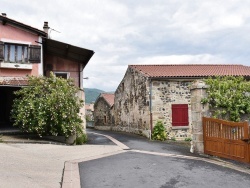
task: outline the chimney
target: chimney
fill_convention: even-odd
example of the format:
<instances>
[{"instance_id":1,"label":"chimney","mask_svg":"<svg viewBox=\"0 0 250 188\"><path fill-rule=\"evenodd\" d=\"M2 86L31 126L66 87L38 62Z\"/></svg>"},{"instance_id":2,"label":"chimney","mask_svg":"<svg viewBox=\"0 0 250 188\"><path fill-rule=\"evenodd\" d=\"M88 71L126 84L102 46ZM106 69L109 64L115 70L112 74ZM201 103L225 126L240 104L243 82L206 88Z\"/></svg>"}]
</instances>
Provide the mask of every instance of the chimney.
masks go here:
<instances>
[{"instance_id":1,"label":"chimney","mask_svg":"<svg viewBox=\"0 0 250 188\"><path fill-rule=\"evenodd\" d=\"M2 13L3 18L4 17L7 17L7 14L6 13Z\"/></svg>"},{"instance_id":2,"label":"chimney","mask_svg":"<svg viewBox=\"0 0 250 188\"><path fill-rule=\"evenodd\" d=\"M44 22L44 24L43 29L46 34L47 32L47 37L48 35L48 31L50 27L48 26L48 22Z\"/></svg>"}]
</instances>

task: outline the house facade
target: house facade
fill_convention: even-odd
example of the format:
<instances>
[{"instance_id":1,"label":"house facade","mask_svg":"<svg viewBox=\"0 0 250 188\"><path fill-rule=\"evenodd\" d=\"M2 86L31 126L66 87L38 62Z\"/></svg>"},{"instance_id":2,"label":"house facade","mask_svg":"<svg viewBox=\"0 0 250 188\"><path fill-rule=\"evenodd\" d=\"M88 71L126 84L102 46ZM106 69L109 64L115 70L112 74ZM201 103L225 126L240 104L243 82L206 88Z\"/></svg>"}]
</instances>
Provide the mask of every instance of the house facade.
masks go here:
<instances>
[{"instance_id":1,"label":"house facade","mask_svg":"<svg viewBox=\"0 0 250 188\"><path fill-rule=\"evenodd\" d=\"M32 75L34 76L43 75L43 60L42 56L43 46L38 42L42 42L42 38L47 36L46 32L43 31L24 24L8 18L6 14L2 14L0 17L0 127L7 127L11 126L10 117L10 112L14 97L13 92L27 85L27 80L26 75Z\"/></svg>"},{"instance_id":2,"label":"house facade","mask_svg":"<svg viewBox=\"0 0 250 188\"><path fill-rule=\"evenodd\" d=\"M115 124L112 128L113 130L131 132L149 137L150 136L154 126L158 120L162 121L166 129L168 137L178 140L183 140L186 138L191 138L191 125L192 121L191 110L191 97L190 86L194 80L205 78L212 76L225 76L229 75L234 76L243 76L248 79L250 75L250 67L241 65L129 65L124 77L115 92L114 113Z\"/></svg>"},{"instance_id":3,"label":"house facade","mask_svg":"<svg viewBox=\"0 0 250 188\"><path fill-rule=\"evenodd\" d=\"M114 122L113 116L114 112L113 113L114 98L114 94L108 93L101 93L97 99L94 105L94 127L95 129L104 130L111 130L113 126Z\"/></svg>"},{"instance_id":4,"label":"house facade","mask_svg":"<svg viewBox=\"0 0 250 188\"><path fill-rule=\"evenodd\" d=\"M48 76L52 72L57 76L65 78L65 79L72 78L75 84L79 89L78 95L81 99L85 99L83 88L83 70L94 53L93 51L57 41L48 38L48 33L49 29L48 22L44 22L43 30L37 29L12 19L8 18L6 14L2 14L0 17L0 128L5 127L11 127L12 125L9 118L12 104L15 97L13 92L27 85L27 75L40 76L38 75ZM80 112L82 120L84 121L83 126L86 126L85 119L85 108L83 107Z\"/></svg>"}]
</instances>

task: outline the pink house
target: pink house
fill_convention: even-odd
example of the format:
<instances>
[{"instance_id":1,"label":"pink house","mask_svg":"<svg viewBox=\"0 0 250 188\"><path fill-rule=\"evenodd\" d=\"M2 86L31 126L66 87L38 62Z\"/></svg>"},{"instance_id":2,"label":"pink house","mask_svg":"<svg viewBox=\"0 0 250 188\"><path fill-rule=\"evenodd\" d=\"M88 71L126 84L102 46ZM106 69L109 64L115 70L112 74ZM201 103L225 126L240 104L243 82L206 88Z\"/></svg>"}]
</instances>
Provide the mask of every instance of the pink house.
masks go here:
<instances>
[{"instance_id":1,"label":"pink house","mask_svg":"<svg viewBox=\"0 0 250 188\"><path fill-rule=\"evenodd\" d=\"M75 82L75 85L79 87L78 95L84 100L83 83L83 70L94 53L93 51L71 45L47 38L49 29L48 22L44 22L43 31L12 19L8 18L6 14L2 14L0 17L0 128L11 128L12 124L10 121L10 112L14 97L13 92L27 85L27 80L26 75L35 75L33 76L43 75L47 76L52 71L57 76L65 78L73 78ZM83 115L84 117L84 109L82 109Z\"/></svg>"}]
</instances>

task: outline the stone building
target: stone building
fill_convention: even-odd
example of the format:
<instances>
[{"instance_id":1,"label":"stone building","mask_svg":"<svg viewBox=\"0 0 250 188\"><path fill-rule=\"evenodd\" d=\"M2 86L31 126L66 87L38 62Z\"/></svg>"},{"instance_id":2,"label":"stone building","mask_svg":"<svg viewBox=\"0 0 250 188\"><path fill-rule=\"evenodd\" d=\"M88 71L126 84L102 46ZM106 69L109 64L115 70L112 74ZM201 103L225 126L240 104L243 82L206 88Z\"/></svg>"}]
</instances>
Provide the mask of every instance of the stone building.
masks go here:
<instances>
[{"instance_id":1,"label":"stone building","mask_svg":"<svg viewBox=\"0 0 250 188\"><path fill-rule=\"evenodd\" d=\"M249 77L250 73L250 67L241 65L194 65L183 64L181 65L129 65L124 77L115 92L114 113L115 124L112 128L112 130L131 132L149 137L157 120L161 120L164 124L167 130L168 138L173 138L177 140L182 140L186 138L191 138L191 126L192 122L191 109L191 97L190 86L193 81L211 76L225 76L229 75L234 76L240 76Z\"/></svg>"},{"instance_id":2,"label":"stone building","mask_svg":"<svg viewBox=\"0 0 250 188\"><path fill-rule=\"evenodd\" d=\"M113 112L114 98L114 94L108 93L103 93L101 94L100 94L96 101L94 105L94 128L97 129L104 130L108 130L112 129L113 123L114 125Z\"/></svg>"}]
</instances>

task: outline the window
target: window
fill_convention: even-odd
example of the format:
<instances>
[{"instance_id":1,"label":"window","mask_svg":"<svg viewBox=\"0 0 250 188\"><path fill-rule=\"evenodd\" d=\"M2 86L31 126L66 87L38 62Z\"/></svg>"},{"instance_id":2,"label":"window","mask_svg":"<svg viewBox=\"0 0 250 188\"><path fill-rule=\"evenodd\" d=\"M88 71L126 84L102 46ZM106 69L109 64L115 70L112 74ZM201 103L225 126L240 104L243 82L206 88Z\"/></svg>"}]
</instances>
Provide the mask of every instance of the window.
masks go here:
<instances>
[{"instance_id":1,"label":"window","mask_svg":"<svg viewBox=\"0 0 250 188\"><path fill-rule=\"evenodd\" d=\"M40 46L32 45L21 44L9 43L4 43L0 41L0 60L4 60L4 62L11 63L40 63L41 53L41 48Z\"/></svg>"},{"instance_id":2,"label":"window","mask_svg":"<svg viewBox=\"0 0 250 188\"><path fill-rule=\"evenodd\" d=\"M65 72L54 72L54 73L56 77L60 77L66 79L70 78L69 77L69 73Z\"/></svg>"},{"instance_id":3,"label":"window","mask_svg":"<svg viewBox=\"0 0 250 188\"><path fill-rule=\"evenodd\" d=\"M124 90L124 83L122 83L122 93Z\"/></svg>"},{"instance_id":4,"label":"window","mask_svg":"<svg viewBox=\"0 0 250 188\"><path fill-rule=\"evenodd\" d=\"M187 126L189 125L188 114L188 105L186 104L172 104L172 126Z\"/></svg>"},{"instance_id":5,"label":"window","mask_svg":"<svg viewBox=\"0 0 250 188\"><path fill-rule=\"evenodd\" d=\"M104 116L104 123L107 123L107 116Z\"/></svg>"}]
</instances>

